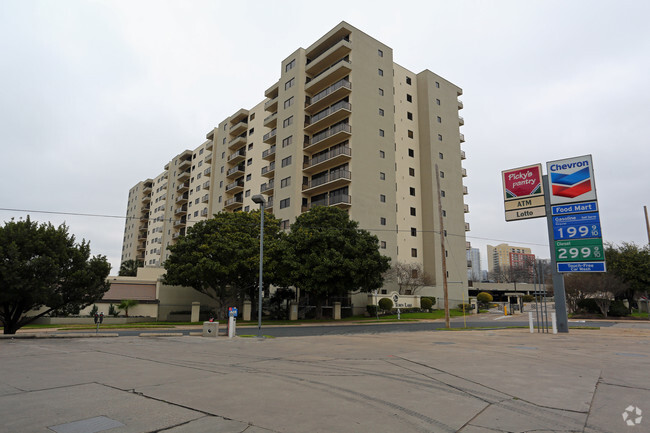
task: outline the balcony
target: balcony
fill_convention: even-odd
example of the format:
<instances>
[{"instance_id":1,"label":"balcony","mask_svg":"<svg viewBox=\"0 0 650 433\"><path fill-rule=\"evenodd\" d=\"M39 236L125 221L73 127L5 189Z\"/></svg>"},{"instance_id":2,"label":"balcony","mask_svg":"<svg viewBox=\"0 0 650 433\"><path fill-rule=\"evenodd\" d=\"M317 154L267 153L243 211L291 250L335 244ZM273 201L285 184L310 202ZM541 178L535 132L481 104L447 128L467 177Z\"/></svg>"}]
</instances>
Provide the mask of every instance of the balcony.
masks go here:
<instances>
[{"instance_id":1,"label":"balcony","mask_svg":"<svg viewBox=\"0 0 650 433\"><path fill-rule=\"evenodd\" d=\"M262 184L260 188L260 192L264 194L270 194L273 192L274 188L274 179L272 179L267 183Z\"/></svg>"},{"instance_id":2,"label":"balcony","mask_svg":"<svg viewBox=\"0 0 650 433\"><path fill-rule=\"evenodd\" d=\"M177 187L177 192L183 192L188 190L189 188L189 182L182 182L184 183L180 183Z\"/></svg>"},{"instance_id":3,"label":"balcony","mask_svg":"<svg viewBox=\"0 0 650 433\"><path fill-rule=\"evenodd\" d=\"M226 185L225 191L231 193L239 192L239 191L243 190L244 185L244 181L243 178L241 178L236 180L236 181Z\"/></svg>"},{"instance_id":4,"label":"balcony","mask_svg":"<svg viewBox=\"0 0 650 433\"><path fill-rule=\"evenodd\" d=\"M466 250L472 249L471 248L471 242L468 242L467 240L466 245Z\"/></svg>"},{"instance_id":5,"label":"balcony","mask_svg":"<svg viewBox=\"0 0 650 433\"><path fill-rule=\"evenodd\" d=\"M269 149L265 150L262 154L262 158L266 160L271 160L275 158L276 146L274 145L272 145Z\"/></svg>"},{"instance_id":6,"label":"balcony","mask_svg":"<svg viewBox=\"0 0 650 433\"><path fill-rule=\"evenodd\" d=\"M141 211L141 212L145 213L143 212L149 212L150 208L150 204L145 204L147 205L142 206Z\"/></svg>"},{"instance_id":7,"label":"balcony","mask_svg":"<svg viewBox=\"0 0 650 433\"><path fill-rule=\"evenodd\" d=\"M191 159L184 159L186 160L181 160L178 165L178 169L180 170L184 170L190 168L191 166Z\"/></svg>"},{"instance_id":8,"label":"balcony","mask_svg":"<svg viewBox=\"0 0 650 433\"><path fill-rule=\"evenodd\" d=\"M211 174L211 167L206 168L203 172L203 175L206 176L210 176Z\"/></svg>"},{"instance_id":9,"label":"balcony","mask_svg":"<svg viewBox=\"0 0 650 433\"><path fill-rule=\"evenodd\" d=\"M305 212L315 207L320 206L333 206L345 209L351 207L351 196L344 194L338 194L330 196L326 199L312 202L307 206L302 206L301 211Z\"/></svg>"},{"instance_id":10,"label":"balcony","mask_svg":"<svg viewBox=\"0 0 650 433\"><path fill-rule=\"evenodd\" d=\"M459 111L461 109L463 109L463 102L460 100L458 100L458 107Z\"/></svg>"},{"instance_id":11,"label":"balcony","mask_svg":"<svg viewBox=\"0 0 650 433\"><path fill-rule=\"evenodd\" d=\"M188 198L188 194L187 192L182 195L178 196L175 201L176 203L177 204L178 204L182 203L187 202Z\"/></svg>"},{"instance_id":12,"label":"balcony","mask_svg":"<svg viewBox=\"0 0 650 433\"><path fill-rule=\"evenodd\" d=\"M138 227L139 232L140 231L144 231L148 230L148 224L143 224Z\"/></svg>"},{"instance_id":13,"label":"balcony","mask_svg":"<svg viewBox=\"0 0 650 433\"><path fill-rule=\"evenodd\" d=\"M465 160L466 159L466 155L465 151L461 151L461 160Z\"/></svg>"},{"instance_id":14,"label":"balcony","mask_svg":"<svg viewBox=\"0 0 650 433\"><path fill-rule=\"evenodd\" d=\"M265 211L272 211L274 204L273 197L270 197L265 207Z\"/></svg>"},{"instance_id":15,"label":"balcony","mask_svg":"<svg viewBox=\"0 0 650 433\"><path fill-rule=\"evenodd\" d=\"M326 107L336 101L350 94L351 90L351 84L347 79L343 79L314 95L305 109L309 113L315 113Z\"/></svg>"},{"instance_id":16,"label":"balcony","mask_svg":"<svg viewBox=\"0 0 650 433\"><path fill-rule=\"evenodd\" d=\"M261 170L261 175L265 177L270 178L274 176L275 164L275 162L271 162L268 166L263 167Z\"/></svg>"},{"instance_id":17,"label":"balcony","mask_svg":"<svg viewBox=\"0 0 650 433\"><path fill-rule=\"evenodd\" d=\"M264 96L268 98L274 98L278 96L279 88L279 81L272 85L265 91Z\"/></svg>"},{"instance_id":18,"label":"balcony","mask_svg":"<svg viewBox=\"0 0 650 433\"><path fill-rule=\"evenodd\" d=\"M463 133L460 133L459 135L460 141L461 143L465 142L465 138Z\"/></svg>"},{"instance_id":19,"label":"balcony","mask_svg":"<svg viewBox=\"0 0 650 433\"><path fill-rule=\"evenodd\" d=\"M276 112L265 118L263 123L264 127L273 128L277 125L277 121L278 113Z\"/></svg>"},{"instance_id":20,"label":"balcony","mask_svg":"<svg viewBox=\"0 0 650 433\"><path fill-rule=\"evenodd\" d=\"M342 39L324 52L320 54L309 62L306 67L306 73L311 75L316 74L325 69L337 59L340 59L352 51L352 45L350 41L345 39Z\"/></svg>"},{"instance_id":21,"label":"balcony","mask_svg":"<svg viewBox=\"0 0 650 433\"><path fill-rule=\"evenodd\" d=\"M461 116L459 116L459 126L463 126L464 124L464 118Z\"/></svg>"},{"instance_id":22,"label":"balcony","mask_svg":"<svg viewBox=\"0 0 650 433\"><path fill-rule=\"evenodd\" d=\"M183 205L182 207L176 209L174 213L175 215L179 215L184 214L187 212L187 205Z\"/></svg>"},{"instance_id":23,"label":"balcony","mask_svg":"<svg viewBox=\"0 0 650 433\"><path fill-rule=\"evenodd\" d=\"M213 155L211 151L210 153L209 153L205 156L204 160L206 163L210 163L212 161L212 157Z\"/></svg>"},{"instance_id":24,"label":"balcony","mask_svg":"<svg viewBox=\"0 0 650 433\"><path fill-rule=\"evenodd\" d=\"M276 112L278 107L278 102L279 98L276 96L265 103L264 107L265 111L272 112Z\"/></svg>"},{"instance_id":25,"label":"balcony","mask_svg":"<svg viewBox=\"0 0 650 433\"><path fill-rule=\"evenodd\" d=\"M469 210L469 206L466 204L464 204L464 213L468 213L470 212Z\"/></svg>"},{"instance_id":26,"label":"balcony","mask_svg":"<svg viewBox=\"0 0 650 433\"><path fill-rule=\"evenodd\" d=\"M200 212L200 216L204 217L208 216L208 210L209 209L205 208Z\"/></svg>"},{"instance_id":27,"label":"balcony","mask_svg":"<svg viewBox=\"0 0 650 433\"><path fill-rule=\"evenodd\" d=\"M243 202L243 197L239 196L238 197L234 197L226 200L224 204L224 208L227 209L232 209L236 207L241 205Z\"/></svg>"},{"instance_id":28,"label":"balcony","mask_svg":"<svg viewBox=\"0 0 650 433\"><path fill-rule=\"evenodd\" d=\"M301 185L304 193L317 194L329 190L339 188L350 183L351 179L351 175L350 171L344 170L340 170L329 173L326 175L310 181L306 184Z\"/></svg>"},{"instance_id":29,"label":"balcony","mask_svg":"<svg viewBox=\"0 0 650 433\"><path fill-rule=\"evenodd\" d=\"M145 195L142 199L142 203L147 203L151 201L151 194L149 194Z\"/></svg>"},{"instance_id":30,"label":"balcony","mask_svg":"<svg viewBox=\"0 0 650 433\"><path fill-rule=\"evenodd\" d=\"M245 135L241 135L233 139L228 142L228 148L230 149L234 149L246 144L247 140Z\"/></svg>"},{"instance_id":31,"label":"balcony","mask_svg":"<svg viewBox=\"0 0 650 433\"><path fill-rule=\"evenodd\" d=\"M236 152L228 156L228 160L227 158L228 163L237 163L244 160L246 155L246 149L245 147L240 149Z\"/></svg>"},{"instance_id":32,"label":"balcony","mask_svg":"<svg viewBox=\"0 0 650 433\"><path fill-rule=\"evenodd\" d=\"M312 152L316 152L324 149L338 143L350 138L351 134L351 126L348 124L340 124L332 127L313 136L304 143L304 150Z\"/></svg>"},{"instance_id":33,"label":"balcony","mask_svg":"<svg viewBox=\"0 0 650 433\"><path fill-rule=\"evenodd\" d=\"M275 128L263 136L263 142L268 144L272 144L275 143L277 131L277 129Z\"/></svg>"},{"instance_id":34,"label":"balcony","mask_svg":"<svg viewBox=\"0 0 650 433\"><path fill-rule=\"evenodd\" d=\"M208 190L210 189L210 181L207 181L203 183L202 186L203 189Z\"/></svg>"},{"instance_id":35,"label":"balcony","mask_svg":"<svg viewBox=\"0 0 650 433\"><path fill-rule=\"evenodd\" d=\"M173 240L177 240L181 235L180 232L176 232L172 234L172 238Z\"/></svg>"},{"instance_id":36,"label":"balcony","mask_svg":"<svg viewBox=\"0 0 650 433\"><path fill-rule=\"evenodd\" d=\"M352 66L350 61L345 59L341 59L311 79L305 86L305 91L309 93L317 93L350 74Z\"/></svg>"},{"instance_id":37,"label":"balcony","mask_svg":"<svg viewBox=\"0 0 650 433\"><path fill-rule=\"evenodd\" d=\"M145 185L142 192L146 195L151 193L152 191L152 186L150 183L149 185Z\"/></svg>"},{"instance_id":38,"label":"balcony","mask_svg":"<svg viewBox=\"0 0 650 433\"><path fill-rule=\"evenodd\" d=\"M142 244L138 244L136 248L138 250L136 251L141 251L146 250L146 243L140 243Z\"/></svg>"},{"instance_id":39,"label":"balcony","mask_svg":"<svg viewBox=\"0 0 650 433\"><path fill-rule=\"evenodd\" d=\"M173 225L175 228L184 227L186 224L186 220L187 219L183 218L179 220L175 220Z\"/></svg>"},{"instance_id":40,"label":"balcony","mask_svg":"<svg viewBox=\"0 0 650 433\"><path fill-rule=\"evenodd\" d=\"M461 169L462 177L467 177L467 170L464 168Z\"/></svg>"},{"instance_id":41,"label":"balcony","mask_svg":"<svg viewBox=\"0 0 650 433\"><path fill-rule=\"evenodd\" d=\"M463 186L463 195L467 195L468 194L468 190L466 186Z\"/></svg>"},{"instance_id":42,"label":"balcony","mask_svg":"<svg viewBox=\"0 0 650 433\"><path fill-rule=\"evenodd\" d=\"M243 108L241 108L241 109L231 116L229 121L231 125L235 125L243 121L247 121L247 119L249 115L249 111Z\"/></svg>"},{"instance_id":43,"label":"balcony","mask_svg":"<svg viewBox=\"0 0 650 433\"><path fill-rule=\"evenodd\" d=\"M333 149L325 153L312 157L310 161L303 163L303 171L309 174L317 172L340 165L351 158L351 149L346 147Z\"/></svg>"},{"instance_id":44,"label":"balcony","mask_svg":"<svg viewBox=\"0 0 650 433\"><path fill-rule=\"evenodd\" d=\"M345 101L341 101L310 117L310 118L305 124L305 129L309 134L322 129L327 126L341 121L350 116L351 112L351 104Z\"/></svg>"},{"instance_id":45,"label":"balcony","mask_svg":"<svg viewBox=\"0 0 650 433\"><path fill-rule=\"evenodd\" d=\"M187 171L183 171L178 174L178 180L181 181L182 181L189 178L190 176L190 170L185 170Z\"/></svg>"},{"instance_id":46,"label":"balcony","mask_svg":"<svg viewBox=\"0 0 650 433\"><path fill-rule=\"evenodd\" d=\"M240 165L230 168L227 172L225 177L230 178L243 175L245 173L245 169L244 165Z\"/></svg>"},{"instance_id":47,"label":"balcony","mask_svg":"<svg viewBox=\"0 0 650 433\"><path fill-rule=\"evenodd\" d=\"M470 231L470 225L469 223L465 223L465 231Z\"/></svg>"},{"instance_id":48,"label":"balcony","mask_svg":"<svg viewBox=\"0 0 650 433\"><path fill-rule=\"evenodd\" d=\"M146 241L147 237L147 235L145 234L140 234L139 236L138 234L137 240L140 241Z\"/></svg>"},{"instance_id":49,"label":"balcony","mask_svg":"<svg viewBox=\"0 0 650 433\"><path fill-rule=\"evenodd\" d=\"M248 129L248 125L247 123L243 121L231 126L229 129L229 134L235 136L240 134Z\"/></svg>"}]
</instances>

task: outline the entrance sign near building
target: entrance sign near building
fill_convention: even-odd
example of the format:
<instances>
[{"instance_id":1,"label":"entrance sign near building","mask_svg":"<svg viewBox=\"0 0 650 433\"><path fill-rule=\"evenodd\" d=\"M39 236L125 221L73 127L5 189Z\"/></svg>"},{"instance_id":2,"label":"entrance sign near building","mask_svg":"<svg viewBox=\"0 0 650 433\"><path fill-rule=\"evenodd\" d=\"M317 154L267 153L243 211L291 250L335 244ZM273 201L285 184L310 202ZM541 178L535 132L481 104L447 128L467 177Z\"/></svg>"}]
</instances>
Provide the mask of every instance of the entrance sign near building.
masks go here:
<instances>
[{"instance_id":1,"label":"entrance sign near building","mask_svg":"<svg viewBox=\"0 0 650 433\"><path fill-rule=\"evenodd\" d=\"M502 178L504 194L504 199L505 215L506 221L510 221L542 217L546 216L544 193L542 181L542 169L541 164L538 164L502 171Z\"/></svg>"},{"instance_id":2,"label":"entrance sign near building","mask_svg":"<svg viewBox=\"0 0 650 433\"><path fill-rule=\"evenodd\" d=\"M596 194L592 161L591 154L579 157L547 162L547 172L550 179L551 204L575 203L596 200Z\"/></svg>"}]
</instances>

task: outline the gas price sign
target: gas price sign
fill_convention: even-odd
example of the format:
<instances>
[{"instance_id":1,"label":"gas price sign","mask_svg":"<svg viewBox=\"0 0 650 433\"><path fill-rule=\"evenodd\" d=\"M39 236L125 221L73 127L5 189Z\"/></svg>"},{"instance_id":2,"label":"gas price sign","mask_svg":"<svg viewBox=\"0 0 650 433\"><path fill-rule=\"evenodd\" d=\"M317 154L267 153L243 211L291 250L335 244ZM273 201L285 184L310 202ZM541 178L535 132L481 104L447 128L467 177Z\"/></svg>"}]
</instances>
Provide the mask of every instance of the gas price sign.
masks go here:
<instances>
[{"instance_id":1,"label":"gas price sign","mask_svg":"<svg viewBox=\"0 0 650 433\"><path fill-rule=\"evenodd\" d=\"M598 238L599 239L581 239L562 241L556 241L555 244L557 262L591 261L601 261L604 259L602 239Z\"/></svg>"}]
</instances>

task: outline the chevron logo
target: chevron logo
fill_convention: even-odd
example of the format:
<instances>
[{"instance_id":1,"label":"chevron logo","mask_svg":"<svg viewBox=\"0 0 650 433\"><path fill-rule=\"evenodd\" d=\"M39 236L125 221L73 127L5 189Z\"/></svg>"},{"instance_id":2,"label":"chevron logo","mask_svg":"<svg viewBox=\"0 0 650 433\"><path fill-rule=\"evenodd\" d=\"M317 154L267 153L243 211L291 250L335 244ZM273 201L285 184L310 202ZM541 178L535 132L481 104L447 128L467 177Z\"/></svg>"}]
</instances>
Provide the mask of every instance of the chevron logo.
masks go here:
<instances>
[{"instance_id":1,"label":"chevron logo","mask_svg":"<svg viewBox=\"0 0 650 433\"><path fill-rule=\"evenodd\" d=\"M589 167L584 168L569 174L557 173L551 173L551 179L553 195L570 198L574 198L591 191L592 189Z\"/></svg>"}]
</instances>

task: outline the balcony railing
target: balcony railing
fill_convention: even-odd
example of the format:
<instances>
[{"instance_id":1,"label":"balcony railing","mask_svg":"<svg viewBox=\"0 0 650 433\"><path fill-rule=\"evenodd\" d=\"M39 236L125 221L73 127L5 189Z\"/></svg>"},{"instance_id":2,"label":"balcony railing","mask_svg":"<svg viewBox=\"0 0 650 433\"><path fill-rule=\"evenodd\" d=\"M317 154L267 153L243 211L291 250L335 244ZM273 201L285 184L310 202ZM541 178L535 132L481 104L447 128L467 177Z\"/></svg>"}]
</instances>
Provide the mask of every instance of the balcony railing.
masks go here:
<instances>
[{"instance_id":1,"label":"balcony railing","mask_svg":"<svg viewBox=\"0 0 650 433\"><path fill-rule=\"evenodd\" d=\"M268 165L270 166L266 166L261 169L261 175L266 176L264 175L271 174L275 169L275 161Z\"/></svg>"},{"instance_id":2,"label":"balcony railing","mask_svg":"<svg viewBox=\"0 0 650 433\"><path fill-rule=\"evenodd\" d=\"M341 124L335 125L332 127L313 136L310 140L306 140L304 144L304 149L315 145L341 132L351 134L351 126L345 122Z\"/></svg>"},{"instance_id":3,"label":"balcony railing","mask_svg":"<svg viewBox=\"0 0 650 433\"><path fill-rule=\"evenodd\" d=\"M266 159L274 155L276 151L276 146L274 145L268 149L264 151L263 150L262 157L264 159Z\"/></svg>"},{"instance_id":4,"label":"balcony railing","mask_svg":"<svg viewBox=\"0 0 650 433\"><path fill-rule=\"evenodd\" d=\"M208 215L208 209L206 208L202 210L200 214L200 215L204 217Z\"/></svg>"},{"instance_id":5,"label":"balcony railing","mask_svg":"<svg viewBox=\"0 0 650 433\"><path fill-rule=\"evenodd\" d=\"M184 194L177 197L175 201L176 203L180 203L188 200L188 195L189 194L185 193Z\"/></svg>"},{"instance_id":6,"label":"balcony railing","mask_svg":"<svg viewBox=\"0 0 650 433\"><path fill-rule=\"evenodd\" d=\"M267 183L265 183L261 185L260 189L261 193L269 193L273 191L274 187L274 179L272 179Z\"/></svg>"},{"instance_id":7,"label":"balcony railing","mask_svg":"<svg viewBox=\"0 0 650 433\"><path fill-rule=\"evenodd\" d=\"M205 177L206 176L209 176L211 173L211 167L209 167L205 169L203 173Z\"/></svg>"},{"instance_id":8,"label":"balcony railing","mask_svg":"<svg viewBox=\"0 0 650 433\"><path fill-rule=\"evenodd\" d=\"M464 204L464 213L468 213L470 212L469 210L469 206L466 204Z\"/></svg>"},{"instance_id":9,"label":"balcony railing","mask_svg":"<svg viewBox=\"0 0 650 433\"><path fill-rule=\"evenodd\" d=\"M463 133L461 133L459 134L460 138L460 142L462 143L465 142L465 138Z\"/></svg>"},{"instance_id":10,"label":"balcony railing","mask_svg":"<svg viewBox=\"0 0 650 433\"><path fill-rule=\"evenodd\" d=\"M275 137L277 133L277 128L275 128L263 136L263 142L268 142L275 138Z\"/></svg>"},{"instance_id":11,"label":"balcony railing","mask_svg":"<svg viewBox=\"0 0 650 433\"><path fill-rule=\"evenodd\" d=\"M464 125L464 118L461 116L459 116L459 124L460 126Z\"/></svg>"},{"instance_id":12,"label":"balcony railing","mask_svg":"<svg viewBox=\"0 0 650 433\"><path fill-rule=\"evenodd\" d=\"M227 176L231 176L239 172L244 173L245 169L243 165L238 165L238 166L230 168L227 172Z\"/></svg>"},{"instance_id":13,"label":"balcony railing","mask_svg":"<svg viewBox=\"0 0 650 433\"><path fill-rule=\"evenodd\" d=\"M349 207L351 204L351 196L347 194L335 194L327 198L311 202L308 206L303 206L301 211L305 212L310 209L317 206L332 206Z\"/></svg>"},{"instance_id":14,"label":"balcony railing","mask_svg":"<svg viewBox=\"0 0 650 433\"><path fill-rule=\"evenodd\" d=\"M315 104L322 99L329 95L333 93L337 90L341 88L345 88L351 90L351 84L347 79L342 79L325 89L318 93L312 97L310 102L310 106Z\"/></svg>"},{"instance_id":15,"label":"balcony railing","mask_svg":"<svg viewBox=\"0 0 650 433\"><path fill-rule=\"evenodd\" d=\"M245 147L240 149L234 153L230 155L229 155L227 160L229 163L234 161L237 160L245 158L246 154L246 149Z\"/></svg>"},{"instance_id":16,"label":"balcony railing","mask_svg":"<svg viewBox=\"0 0 650 433\"><path fill-rule=\"evenodd\" d=\"M207 154L204 159L206 163L208 163L212 161L212 152L211 152Z\"/></svg>"},{"instance_id":17,"label":"balcony railing","mask_svg":"<svg viewBox=\"0 0 650 433\"><path fill-rule=\"evenodd\" d=\"M201 200L203 203L207 203L209 199L209 194L205 194L202 198Z\"/></svg>"},{"instance_id":18,"label":"balcony railing","mask_svg":"<svg viewBox=\"0 0 650 433\"><path fill-rule=\"evenodd\" d=\"M226 200L225 203L225 207L229 207L235 205L244 203L243 202L243 197L239 196L238 197L234 197Z\"/></svg>"},{"instance_id":19,"label":"balcony railing","mask_svg":"<svg viewBox=\"0 0 650 433\"><path fill-rule=\"evenodd\" d=\"M339 102L312 116L307 120L305 122L305 129L309 131L319 128L319 122L320 124L320 129L328 123L334 123L342 120L347 116L351 110L351 103L344 101L339 101ZM329 122L325 123L324 119L329 119ZM319 121L323 120L323 122Z\"/></svg>"},{"instance_id":20,"label":"balcony railing","mask_svg":"<svg viewBox=\"0 0 650 433\"><path fill-rule=\"evenodd\" d=\"M461 151L461 160L465 160L466 159L466 155L465 151Z\"/></svg>"},{"instance_id":21,"label":"balcony railing","mask_svg":"<svg viewBox=\"0 0 650 433\"><path fill-rule=\"evenodd\" d=\"M175 211L175 215L177 215L182 214L187 212L187 206L185 205L181 207L176 209Z\"/></svg>"},{"instance_id":22,"label":"balcony railing","mask_svg":"<svg viewBox=\"0 0 650 433\"><path fill-rule=\"evenodd\" d=\"M203 189L209 190L210 186L210 181L207 181L203 183L202 186Z\"/></svg>"},{"instance_id":23,"label":"balcony railing","mask_svg":"<svg viewBox=\"0 0 650 433\"><path fill-rule=\"evenodd\" d=\"M189 178L190 176L190 170L186 170L179 173L178 178L179 180L183 180Z\"/></svg>"},{"instance_id":24,"label":"balcony railing","mask_svg":"<svg viewBox=\"0 0 650 433\"><path fill-rule=\"evenodd\" d=\"M181 191L185 190L189 188L189 182L182 182L184 183L180 183L177 187L177 191Z\"/></svg>"},{"instance_id":25,"label":"balcony railing","mask_svg":"<svg viewBox=\"0 0 650 433\"><path fill-rule=\"evenodd\" d=\"M227 193L237 188L243 188L244 186L244 182L242 179L238 179L238 180L227 185L225 189Z\"/></svg>"},{"instance_id":26,"label":"balcony railing","mask_svg":"<svg viewBox=\"0 0 650 433\"><path fill-rule=\"evenodd\" d=\"M340 179L347 180L351 180L351 172L346 170L339 170L328 173L324 176L319 177L310 181L306 184L301 185L303 190L307 190L315 188L319 186L327 184L335 181Z\"/></svg>"},{"instance_id":27,"label":"balcony railing","mask_svg":"<svg viewBox=\"0 0 650 433\"><path fill-rule=\"evenodd\" d=\"M465 223L465 231L470 231L470 225L469 223Z\"/></svg>"},{"instance_id":28,"label":"balcony railing","mask_svg":"<svg viewBox=\"0 0 650 433\"><path fill-rule=\"evenodd\" d=\"M308 169L321 164L325 162L336 158L341 156L341 159L348 159L345 157L351 157L351 149L347 147L340 147L331 150L322 154L312 157L311 160L303 164L303 169Z\"/></svg>"},{"instance_id":29,"label":"balcony railing","mask_svg":"<svg viewBox=\"0 0 650 433\"><path fill-rule=\"evenodd\" d=\"M463 186L463 195L467 195L468 194L468 190L466 186Z\"/></svg>"}]
</instances>

